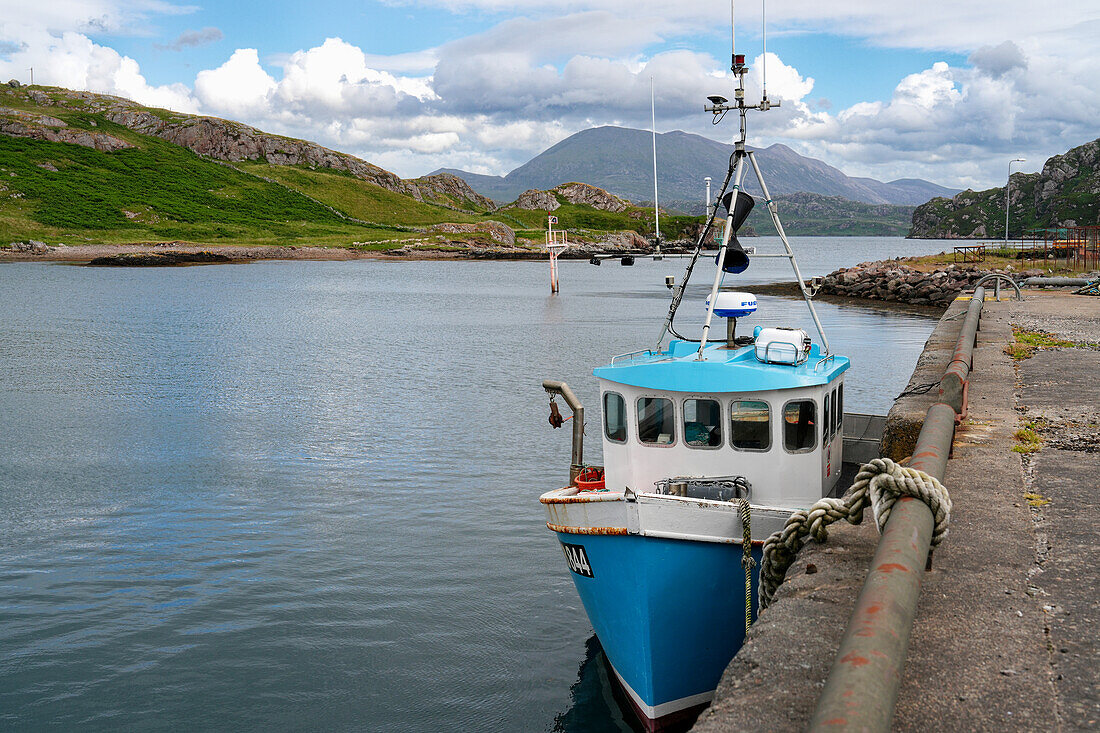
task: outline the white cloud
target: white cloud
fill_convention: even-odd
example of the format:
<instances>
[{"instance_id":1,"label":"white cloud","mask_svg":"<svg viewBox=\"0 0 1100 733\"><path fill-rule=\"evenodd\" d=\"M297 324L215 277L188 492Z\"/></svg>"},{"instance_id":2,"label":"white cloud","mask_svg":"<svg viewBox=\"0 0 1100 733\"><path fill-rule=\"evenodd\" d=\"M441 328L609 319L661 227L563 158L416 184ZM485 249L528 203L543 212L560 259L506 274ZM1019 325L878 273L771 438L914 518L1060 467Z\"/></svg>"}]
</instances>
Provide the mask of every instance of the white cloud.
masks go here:
<instances>
[{"instance_id":1,"label":"white cloud","mask_svg":"<svg viewBox=\"0 0 1100 733\"><path fill-rule=\"evenodd\" d=\"M730 118L717 130L700 110L706 94L731 95L726 61L698 51L697 37L721 38L729 11L725 0L675 4L653 0L527 0L519 11L506 0L421 0L420 5L493 10L507 18L486 31L436 47L383 56L336 37L312 47L261 59L257 49L237 49L218 67L197 72L193 87L148 85L136 61L88 39L92 27L140 34L156 14L186 12L188 8L151 0L57 0L42 9L13 6L0 30L0 74L20 77L33 64L37 81L124 95L145 103L233 118L273 132L312 139L410 175L438 167L467 167L481 172L503 173L576 130L603 123L648 127L650 78L656 85L658 129L682 129L728 140L735 130ZM1048 156L1095 136L1095 110L1100 108L1100 57L1091 52L1093 32L1100 19L1095 1L1067 0L1038 14L1020 0L913 3L896 0L840 5L810 0L790 0L768 9L774 33L829 32L861 39L863 43L970 54L967 65L934 64L900 79L891 96L836 109L825 99L812 100L815 79L771 53L767 56L768 94L783 105L751 120L756 143L784 142L853 173L883 178L921 176L944 183L987 184L1003 179L1001 157L1025 155L1037 166ZM758 6L738 6L745 51L757 48ZM759 98L764 58L756 56L747 79L749 99Z\"/></svg>"},{"instance_id":2,"label":"white cloud","mask_svg":"<svg viewBox=\"0 0 1100 733\"><path fill-rule=\"evenodd\" d=\"M283 64L283 77L279 85L279 96L285 102L320 104L335 110L363 102L356 97L368 90L384 90L388 96L410 96L422 101L435 96L427 80L414 77L402 77L370 67L361 49L338 38L327 38L322 45L308 50L295 52ZM367 94L373 101L377 101L377 95Z\"/></svg>"},{"instance_id":3,"label":"white cloud","mask_svg":"<svg viewBox=\"0 0 1100 733\"><path fill-rule=\"evenodd\" d=\"M216 69L200 71L195 79L195 93L204 107L238 118L245 118L266 112L270 106L270 97L276 88L276 81L260 66L257 49L237 49L226 62Z\"/></svg>"},{"instance_id":4,"label":"white cloud","mask_svg":"<svg viewBox=\"0 0 1100 733\"><path fill-rule=\"evenodd\" d=\"M23 37L21 49L0 60L0 77L27 80L27 68L35 68L35 81L38 83L124 96L152 106L165 107L187 112L197 111L197 106L186 86L179 84L157 86L149 85L140 72L138 63L132 58L118 54L114 49L96 44L84 35L69 30L57 37L39 29Z\"/></svg>"}]
</instances>

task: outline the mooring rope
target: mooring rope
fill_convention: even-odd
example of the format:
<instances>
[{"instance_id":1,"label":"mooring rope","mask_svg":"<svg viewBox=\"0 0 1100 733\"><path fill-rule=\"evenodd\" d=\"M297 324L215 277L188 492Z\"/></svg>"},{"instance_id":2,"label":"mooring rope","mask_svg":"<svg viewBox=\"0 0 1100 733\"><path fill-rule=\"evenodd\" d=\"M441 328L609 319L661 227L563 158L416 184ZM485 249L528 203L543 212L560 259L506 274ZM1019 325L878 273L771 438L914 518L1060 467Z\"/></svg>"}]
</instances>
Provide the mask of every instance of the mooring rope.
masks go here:
<instances>
[{"instance_id":1,"label":"mooring rope","mask_svg":"<svg viewBox=\"0 0 1100 733\"><path fill-rule=\"evenodd\" d=\"M743 553L741 562L745 577L745 629L747 634L752 622L751 616L752 604L752 569L755 564L752 554L751 529L751 507L748 500L744 498L737 498L737 503L742 526L742 543Z\"/></svg>"},{"instance_id":2,"label":"mooring rope","mask_svg":"<svg viewBox=\"0 0 1100 733\"><path fill-rule=\"evenodd\" d=\"M877 458L861 466L854 482L842 498L825 497L817 502L808 510L796 510L787 520L783 529L773 534L764 542L759 592L761 609L769 606L808 535L820 543L827 539L827 525L842 519L854 525L862 523L865 507L870 503L880 534L884 528L895 502L903 496L911 496L925 502L932 512L935 522L930 546L935 547L947 536L952 504L948 491L936 478L919 470L902 466L887 458Z\"/></svg>"}]
</instances>

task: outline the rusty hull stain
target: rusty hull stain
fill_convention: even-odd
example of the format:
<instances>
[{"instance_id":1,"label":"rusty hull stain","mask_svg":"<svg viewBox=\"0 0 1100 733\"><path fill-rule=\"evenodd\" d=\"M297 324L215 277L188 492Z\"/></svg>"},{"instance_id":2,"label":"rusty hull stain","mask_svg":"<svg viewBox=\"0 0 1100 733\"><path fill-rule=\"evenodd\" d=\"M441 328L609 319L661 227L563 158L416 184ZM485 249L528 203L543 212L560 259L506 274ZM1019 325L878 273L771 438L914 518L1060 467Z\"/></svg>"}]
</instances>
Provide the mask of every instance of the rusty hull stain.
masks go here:
<instances>
[{"instance_id":1,"label":"rusty hull stain","mask_svg":"<svg viewBox=\"0 0 1100 733\"><path fill-rule=\"evenodd\" d=\"M582 527L559 525L547 522L547 527L552 531L569 534L606 535L628 535L628 529L624 527Z\"/></svg>"}]
</instances>

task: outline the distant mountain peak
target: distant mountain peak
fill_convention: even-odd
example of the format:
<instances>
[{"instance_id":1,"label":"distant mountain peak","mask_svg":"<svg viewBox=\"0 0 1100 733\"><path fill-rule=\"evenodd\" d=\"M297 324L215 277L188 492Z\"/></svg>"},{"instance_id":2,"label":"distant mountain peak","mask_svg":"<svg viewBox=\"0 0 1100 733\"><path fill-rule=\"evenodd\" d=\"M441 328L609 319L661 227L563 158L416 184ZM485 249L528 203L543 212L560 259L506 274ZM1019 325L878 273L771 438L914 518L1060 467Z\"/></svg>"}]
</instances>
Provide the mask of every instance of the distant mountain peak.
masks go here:
<instances>
[{"instance_id":1,"label":"distant mountain peak","mask_svg":"<svg viewBox=\"0 0 1100 733\"><path fill-rule=\"evenodd\" d=\"M486 176L442 168L465 179L475 191L502 203L513 201L525 190L549 190L565 182L584 181L622 198L635 201L651 201L653 196L652 148L649 143L651 131L605 124L574 133L504 176ZM803 192L839 197L870 204L916 205L936 196L952 196L957 191L915 178L886 183L870 178L854 178L818 159L805 157L783 143L774 143L756 153L773 196ZM734 146L682 130L657 133L658 190L661 201L696 201L703 202L705 176L718 186L724 178ZM751 192L757 191L755 176L749 176L746 187Z\"/></svg>"}]
</instances>

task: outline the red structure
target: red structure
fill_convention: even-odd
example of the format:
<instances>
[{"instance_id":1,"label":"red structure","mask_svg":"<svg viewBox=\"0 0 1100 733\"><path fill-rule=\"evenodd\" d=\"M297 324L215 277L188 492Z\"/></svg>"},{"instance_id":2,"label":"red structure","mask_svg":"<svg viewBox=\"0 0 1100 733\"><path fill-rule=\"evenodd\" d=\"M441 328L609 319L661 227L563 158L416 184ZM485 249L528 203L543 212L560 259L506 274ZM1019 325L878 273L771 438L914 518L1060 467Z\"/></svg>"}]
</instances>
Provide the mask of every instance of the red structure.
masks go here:
<instances>
[{"instance_id":1,"label":"red structure","mask_svg":"<svg viewBox=\"0 0 1100 733\"><path fill-rule=\"evenodd\" d=\"M985 243L985 252L1001 253L1006 249L1014 251L1017 259L1041 261L1054 265L1064 265L1068 269L1086 271L1100 268L1100 226L1081 226L1077 227L1058 227L1032 230L1019 241L1006 244L1001 242Z\"/></svg>"}]
</instances>

